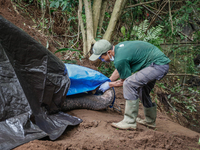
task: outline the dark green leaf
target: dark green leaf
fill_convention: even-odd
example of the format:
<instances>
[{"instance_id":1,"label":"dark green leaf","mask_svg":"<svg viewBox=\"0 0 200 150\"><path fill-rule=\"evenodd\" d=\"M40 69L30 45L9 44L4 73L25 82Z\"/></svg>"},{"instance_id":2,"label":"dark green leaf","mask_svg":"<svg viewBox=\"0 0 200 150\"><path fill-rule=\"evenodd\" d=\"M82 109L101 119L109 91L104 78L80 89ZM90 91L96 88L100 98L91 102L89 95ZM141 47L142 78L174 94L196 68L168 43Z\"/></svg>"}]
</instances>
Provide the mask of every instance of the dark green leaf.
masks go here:
<instances>
[{"instance_id":1,"label":"dark green leaf","mask_svg":"<svg viewBox=\"0 0 200 150\"><path fill-rule=\"evenodd\" d=\"M82 52L80 51L75 49L69 48L63 48L58 50L54 53L65 51L75 51Z\"/></svg>"},{"instance_id":2,"label":"dark green leaf","mask_svg":"<svg viewBox=\"0 0 200 150\"><path fill-rule=\"evenodd\" d=\"M55 4L56 8L60 7L59 6L59 2L58 0Z\"/></svg>"}]
</instances>

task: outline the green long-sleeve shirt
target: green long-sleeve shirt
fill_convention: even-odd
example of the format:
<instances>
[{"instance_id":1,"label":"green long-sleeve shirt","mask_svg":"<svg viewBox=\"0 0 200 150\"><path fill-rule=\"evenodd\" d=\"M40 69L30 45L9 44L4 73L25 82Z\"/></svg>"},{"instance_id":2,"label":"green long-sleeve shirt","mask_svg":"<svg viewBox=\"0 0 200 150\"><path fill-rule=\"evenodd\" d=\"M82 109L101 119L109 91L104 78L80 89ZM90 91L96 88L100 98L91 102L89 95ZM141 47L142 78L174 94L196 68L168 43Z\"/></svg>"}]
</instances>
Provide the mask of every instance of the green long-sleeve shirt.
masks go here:
<instances>
[{"instance_id":1,"label":"green long-sleeve shirt","mask_svg":"<svg viewBox=\"0 0 200 150\"><path fill-rule=\"evenodd\" d=\"M128 77L134 72L138 71L144 68L149 66L152 63L154 63L158 65L164 65L170 62L170 59L159 49L155 46L147 42L141 41L124 41L126 42L122 42L116 45L114 50L115 52L114 63L115 67L118 71L121 79L124 79Z\"/></svg>"}]
</instances>

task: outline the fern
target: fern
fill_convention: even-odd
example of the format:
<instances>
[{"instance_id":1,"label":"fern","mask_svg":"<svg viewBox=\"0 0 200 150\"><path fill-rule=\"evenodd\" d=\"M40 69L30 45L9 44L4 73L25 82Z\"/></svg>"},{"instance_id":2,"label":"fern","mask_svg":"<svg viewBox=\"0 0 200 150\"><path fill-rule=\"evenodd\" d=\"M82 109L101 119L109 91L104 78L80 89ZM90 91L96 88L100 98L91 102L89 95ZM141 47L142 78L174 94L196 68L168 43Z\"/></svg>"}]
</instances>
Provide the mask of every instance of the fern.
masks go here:
<instances>
[{"instance_id":1,"label":"fern","mask_svg":"<svg viewBox=\"0 0 200 150\"><path fill-rule=\"evenodd\" d=\"M163 38L160 38L161 33L163 28L163 26L159 25L155 27L150 27L152 28L148 29L149 24L148 20L145 20L137 26L133 26L131 34L133 40L139 40L148 42L152 44L154 44L154 45L159 47L161 43L165 42Z\"/></svg>"}]
</instances>

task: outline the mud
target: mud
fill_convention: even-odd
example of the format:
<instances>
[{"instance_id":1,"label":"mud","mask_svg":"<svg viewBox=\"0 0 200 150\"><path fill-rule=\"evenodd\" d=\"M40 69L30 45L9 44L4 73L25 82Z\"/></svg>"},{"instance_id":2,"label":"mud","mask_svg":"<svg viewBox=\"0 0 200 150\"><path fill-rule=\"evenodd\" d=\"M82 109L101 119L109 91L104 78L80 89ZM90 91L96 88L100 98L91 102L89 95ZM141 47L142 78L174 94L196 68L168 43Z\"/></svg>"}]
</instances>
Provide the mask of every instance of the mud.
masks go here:
<instances>
[{"instance_id":1,"label":"mud","mask_svg":"<svg viewBox=\"0 0 200 150\"><path fill-rule=\"evenodd\" d=\"M69 114L80 118L84 121L81 124L75 127L68 127L61 137L54 141L50 141L48 137L43 139L31 141L14 149L17 150L99 150L97 149L108 150L116 149L125 150L133 149L144 150L144 149L151 150L159 150L163 149L174 150L183 150L191 149L200 150L200 146L198 143L200 136L200 134L184 127L174 122L169 118L165 115L158 111L157 120L156 122L157 126L155 129L150 129L144 126L138 124L138 127L136 131L123 130L119 130L111 127L111 123L121 121L123 117L125 102L123 98L123 90L120 86L120 88L115 88L116 92L116 103L122 110L122 114L110 108L106 109L108 110L95 111L84 109L79 109L66 112ZM21 28L36 40L40 42L46 47L46 37L38 31L31 27L34 25L31 20L28 20L19 14L14 10L12 5L9 0L0 0L0 14L7 19L20 28ZM140 117L144 118L142 106L140 102L139 115ZM80 63L84 66L92 66L84 62L85 63ZM51 48L55 50L55 47Z\"/></svg>"},{"instance_id":2,"label":"mud","mask_svg":"<svg viewBox=\"0 0 200 150\"><path fill-rule=\"evenodd\" d=\"M79 109L66 112L69 114L80 118L84 121L81 124L75 127L68 127L61 137L54 141L50 141L46 138L41 140L35 140L15 148L15 150L25 150L29 149L46 150L83 150L95 150L99 149L106 150L114 149L129 150L133 149L144 150L144 149L151 150L158 150L165 149L178 150L182 149L186 150L189 149L193 149L197 150L200 149L198 142L200 134L184 127L176 123L172 122L172 120L165 115L158 111L157 120L156 122L157 126L154 130L139 124L136 131L122 130L116 129L111 127L111 123L121 121L123 118L123 114L116 111L110 108L106 110L99 111L95 111L84 109ZM124 110L125 102L122 95L122 87L118 88L115 88L116 92L116 104L121 107L123 113ZM140 102L139 115L140 117L144 118L142 105Z\"/></svg>"},{"instance_id":3,"label":"mud","mask_svg":"<svg viewBox=\"0 0 200 150\"><path fill-rule=\"evenodd\" d=\"M137 131L130 131L126 130L124 131L112 128L110 125L112 121L113 122L120 121L124 117L116 112L102 111L94 111L82 109L78 110L74 110L67 113L77 116L83 119L83 123L76 127L68 128L65 132L60 138L55 141L39 140L32 141L19 147L15 150L36 149L50 150L57 149L68 149L72 150L85 149L127 149L164 149L200 149L200 146L196 143L198 143L199 134L192 131L179 125L174 123L167 118L161 114L158 114L157 124L157 128L155 130L149 129L139 124ZM140 108L140 112L142 111Z\"/></svg>"}]
</instances>

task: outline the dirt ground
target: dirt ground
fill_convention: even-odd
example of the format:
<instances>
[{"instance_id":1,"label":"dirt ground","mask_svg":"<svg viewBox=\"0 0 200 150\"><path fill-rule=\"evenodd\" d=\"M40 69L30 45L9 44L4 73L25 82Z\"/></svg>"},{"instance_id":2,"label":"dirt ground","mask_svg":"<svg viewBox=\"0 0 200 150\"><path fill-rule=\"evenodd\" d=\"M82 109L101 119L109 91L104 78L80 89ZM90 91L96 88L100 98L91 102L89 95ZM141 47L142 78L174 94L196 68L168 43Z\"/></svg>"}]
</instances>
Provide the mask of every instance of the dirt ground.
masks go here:
<instances>
[{"instance_id":1,"label":"dirt ground","mask_svg":"<svg viewBox=\"0 0 200 150\"><path fill-rule=\"evenodd\" d=\"M80 149L84 150L103 149L107 150L118 149L123 150L136 149L141 150L145 149L150 150L162 150L160 149L177 150L189 149L192 150L200 150L200 146L198 143L200 137L200 133L195 132L182 126L178 124L173 122L170 118L158 111L156 124L158 126L154 129L150 129L144 126L138 124L138 127L136 131L125 130L121 130L111 127L111 123L121 121L123 118L123 114L125 105L125 101L123 97L123 90L120 86L120 88L115 88L116 94L116 103L122 110L122 114L110 108L106 110L100 111L95 111L83 109L69 111L68 114L81 118L83 121L81 124L75 127L68 127L61 137L54 141L50 141L48 137L43 139L31 141L25 144L19 146L14 150L80 150ZM33 28L33 24L31 20L28 20L19 14L18 13L10 2L9 0L0 0L0 15L7 19L17 26L21 28L31 36L41 43L45 46L47 38L39 32ZM140 102L139 116L144 117L141 103ZM50 46L50 49L53 53L56 49L52 46ZM88 64L83 64L84 66L88 66ZM59 57L59 53L57 56Z\"/></svg>"},{"instance_id":2,"label":"dirt ground","mask_svg":"<svg viewBox=\"0 0 200 150\"><path fill-rule=\"evenodd\" d=\"M154 129L150 129L142 125L138 124L138 128L136 131L126 130L121 130L111 127L111 123L121 121L123 118L123 114L108 108L107 110L99 111L95 111L83 109L69 111L67 113L73 116L77 116L83 120L81 124L75 127L68 127L61 137L54 141L50 141L47 139L39 140L35 140L15 148L15 150L29 150L33 149L42 150L54 150L52 149L61 150L95 150L99 149L106 150L118 149L123 150L129 150L133 149L144 150L144 149L151 150L159 150L163 149L172 150L181 150L192 149L196 150L200 149L200 145L198 145L200 134L171 121L167 116L159 112L158 111L156 125L158 126ZM125 100L124 102L122 91L122 87L115 89L116 93L116 103L122 110L124 113ZM140 102L139 116L144 117L141 103Z\"/></svg>"}]
</instances>

